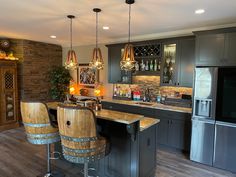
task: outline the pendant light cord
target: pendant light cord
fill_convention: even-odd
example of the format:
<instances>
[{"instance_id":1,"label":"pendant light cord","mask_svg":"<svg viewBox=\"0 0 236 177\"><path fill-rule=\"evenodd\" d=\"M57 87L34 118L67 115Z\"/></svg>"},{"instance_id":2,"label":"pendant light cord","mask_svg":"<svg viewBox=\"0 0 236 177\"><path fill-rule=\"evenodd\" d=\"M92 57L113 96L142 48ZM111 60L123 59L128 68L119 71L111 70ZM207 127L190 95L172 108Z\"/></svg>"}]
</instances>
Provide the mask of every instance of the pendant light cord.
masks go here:
<instances>
[{"instance_id":1,"label":"pendant light cord","mask_svg":"<svg viewBox=\"0 0 236 177\"><path fill-rule=\"evenodd\" d=\"M72 18L70 18L70 42L71 40L70 47L72 51Z\"/></svg>"},{"instance_id":2,"label":"pendant light cord","mask_svg":"<svg viewBox=\"0 0 236 177\"><path fill-rule=\"evenodd\" d=\"M98 12L96 12L96 50L98 47ZM96 56L97 58L97 53Z\"/></svg>"},{"instance_id":3,"label":"pendant light cord","mask_svg":"<svg viewBox=\"0 0 236 177\"><path fill-rule=\"evenodd\" d=\"M131 28L130 30L131 26L130 24L131 22L131 4L129 4L129 20L128 24L129 22L128 26L129 25L128 38L128 45L130 42L130 34Z\"/></svg>"}]
</instances>

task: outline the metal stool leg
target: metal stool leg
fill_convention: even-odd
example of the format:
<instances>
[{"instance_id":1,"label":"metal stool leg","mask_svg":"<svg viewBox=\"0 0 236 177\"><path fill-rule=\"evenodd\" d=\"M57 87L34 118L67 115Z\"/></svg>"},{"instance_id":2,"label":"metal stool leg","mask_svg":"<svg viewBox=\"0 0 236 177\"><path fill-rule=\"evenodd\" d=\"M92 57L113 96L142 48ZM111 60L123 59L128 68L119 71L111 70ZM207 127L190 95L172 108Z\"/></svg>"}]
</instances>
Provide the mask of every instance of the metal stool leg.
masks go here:
<instances>
[{"instance_id":1,"label":"metal stool leg","mask_svg":"<svg viewBox=\"0 0 236 177\"><path fill-rule=\"evenodd\" d=\"M84 164L84 177L88 177L88 163L86 161Z\"/></svg>"},{"instance_id":2,"label":"metal stool leg","mask_svg":"<svg viewBox=\"0 0 236 177\"><path fill-rule=\"evenodd\" d=\"M53 158L51 158L51 148L50 144L47 144L47 173L43 176L46 177L64 177L65 175L61 173L55 172L52 173L51 168L51 159L55 159Z\"/></svg>"}]
</instances>

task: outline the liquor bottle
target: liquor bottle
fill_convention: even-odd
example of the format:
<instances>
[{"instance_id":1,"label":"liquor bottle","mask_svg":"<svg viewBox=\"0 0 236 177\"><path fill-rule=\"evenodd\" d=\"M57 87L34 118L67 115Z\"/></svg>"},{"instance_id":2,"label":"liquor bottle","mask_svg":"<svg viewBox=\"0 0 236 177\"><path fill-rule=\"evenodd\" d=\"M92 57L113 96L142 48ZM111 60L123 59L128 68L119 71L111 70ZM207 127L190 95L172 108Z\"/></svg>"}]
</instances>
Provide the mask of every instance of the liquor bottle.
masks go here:
<instances>
[{"instance_id":1,"label":"liquor bottle","mask_svg":"<svg viewBox=\"0 0 236 177\"><path fill-rule=\"evenodd\" d=\"M137 61L135 64L135 71L139 71L139 65Z\"/></svg>"},{"instance_id":2,"label":"liquor bottle","mask_svg":"<svg viewBox=\"0 0 236 177\"><path fill-rule=\"evenodd\" d=\"M157 60L155 60L154 63L154 71L157 71Z\"/></svg>"},{"instance_id":3,"label":"liquor bottle","mask_svg":"<svg viewBox=\"0 0 236 177\"><path fill-rule=\"evenodd\" d=\"M150 71L153 71L153 61L151 59L150 64Z\"/></svg>"},{"instance_id":4,"label":"liquor bottle","mask_svg":"<svg viewBox=\"0 0 236 177\"><path fill-rule=\"evenodd\" d=\"M161 62L159 61L158 63L157 70L160 71L161 67Z\"/></svg>"},{"instance_id":5,"label":"liquor bottle","mask_svg":"<svg viewBox=\"0 0 236 177\"><path fill-rule=\"evenodd\" d=\"M141 66L141 71L145 71L145 65L142 59L140 66Z\"/></svg>"},{"instance_id":6,"label":"liquor bottle","mask_svg":"<svg viewBox=\"0 0 236 177\"><path fill-rule=\"evenodd\" d=\"M146 61L145 70L148 71L149 70L149 66L148 61Z\"/></svg>"},{"instance_id":7,"label":"liquor bottle","mask_svg":"<svg viewBox=\"0 0 236 177\"><path fill-rule=\"evenodd\" d=\"M114 89L114 94L112 95L117 96L117 86L115 86Z\"/></svg>"}]
</instances>

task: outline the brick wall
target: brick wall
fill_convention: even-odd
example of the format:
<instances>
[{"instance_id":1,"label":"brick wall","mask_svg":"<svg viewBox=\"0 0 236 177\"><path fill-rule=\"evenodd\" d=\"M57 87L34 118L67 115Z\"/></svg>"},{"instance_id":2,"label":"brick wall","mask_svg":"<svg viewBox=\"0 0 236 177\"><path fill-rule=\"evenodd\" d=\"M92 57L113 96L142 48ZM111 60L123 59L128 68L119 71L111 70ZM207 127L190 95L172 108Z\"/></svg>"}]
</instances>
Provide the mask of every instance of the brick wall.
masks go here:
<instances>
[{"instance_id":1,"label":"brick wall","mask_svg":"<svg viewBox=\"0 0 236 177\"><path fill-rule=\"evenodd\" d=\"M11 39L11 50L13 51L15 56L19 58L18 67L18 79L19 99L25 99L40 100L44 101L48 99L48 93L50 86L49 81L47 78L47 74L50 69L54 66L62 66L62 47L58 45L50 44L39 42L34 41L26 40Z\"/></svg>"}]
</instances>

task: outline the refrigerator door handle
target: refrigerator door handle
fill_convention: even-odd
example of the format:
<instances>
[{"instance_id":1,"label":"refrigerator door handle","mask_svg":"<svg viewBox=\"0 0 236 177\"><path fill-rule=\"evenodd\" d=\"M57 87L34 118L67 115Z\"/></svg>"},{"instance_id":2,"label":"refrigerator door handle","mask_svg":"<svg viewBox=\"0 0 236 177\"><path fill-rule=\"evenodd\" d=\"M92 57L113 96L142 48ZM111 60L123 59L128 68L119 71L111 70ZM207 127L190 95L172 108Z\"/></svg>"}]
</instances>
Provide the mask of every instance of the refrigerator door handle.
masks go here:
<instances>
[{"instance_id":1,"label":"refrigerator door handle","mask_svg":"<svg viewBox=\"0 0 236 177\"><path fill-rule=\"evenodd\" d=\"M230 127L236 128L236 124L227 122L220 121L216 121L216 125L218 125Z\"/></svg>"}]
</instances>

